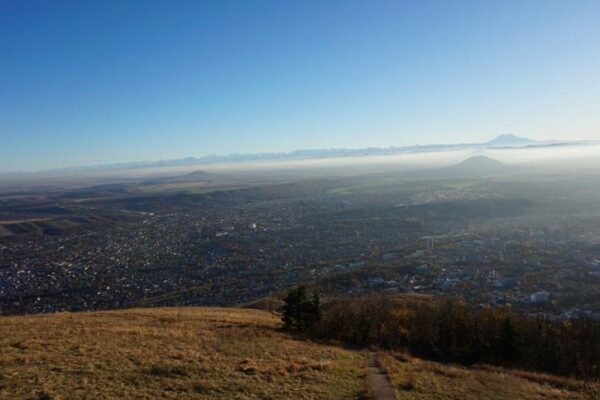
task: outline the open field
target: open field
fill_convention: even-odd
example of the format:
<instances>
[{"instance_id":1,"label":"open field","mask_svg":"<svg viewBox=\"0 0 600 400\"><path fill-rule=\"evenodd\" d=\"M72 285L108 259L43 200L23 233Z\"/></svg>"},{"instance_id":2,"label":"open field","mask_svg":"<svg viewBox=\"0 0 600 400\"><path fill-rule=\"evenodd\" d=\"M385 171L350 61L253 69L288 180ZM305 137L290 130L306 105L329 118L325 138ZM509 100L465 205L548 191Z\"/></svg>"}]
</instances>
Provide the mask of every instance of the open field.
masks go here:
<instances>
[{"instance_id":1,"label":"open field","mask_svg":"<svg viewBox=\"0 0 600 400\"><path fill-rule=\"evenodd\" d=\"M293 339L278 330L279 320L270 313L254 310L195 308L173 308L169 309L135 309L115 312L67 313L21 317L3 317L0 326L0 399L35 398L69 399L128 398L146 399L161 398L255 399L350 399L359 397L364 385L364 357L362 353Z\"/></svg>"},{"instance_id":2,"label":"open field","mask_svg":"<svg viewBox=\"0 0 600 400\"><path fill-rule=\"evenodd\" d=\"M600 399L600 385L595 385L572 379L562 378L544 374L504 369L495 367L481 366L470 368L457 365L440 363L428 361L398 353L380 353L380 359L398 393L398 398L405 400L492 400L525 399L529 400L576 399L587 400Z\"/></svg>"}]
</instances>

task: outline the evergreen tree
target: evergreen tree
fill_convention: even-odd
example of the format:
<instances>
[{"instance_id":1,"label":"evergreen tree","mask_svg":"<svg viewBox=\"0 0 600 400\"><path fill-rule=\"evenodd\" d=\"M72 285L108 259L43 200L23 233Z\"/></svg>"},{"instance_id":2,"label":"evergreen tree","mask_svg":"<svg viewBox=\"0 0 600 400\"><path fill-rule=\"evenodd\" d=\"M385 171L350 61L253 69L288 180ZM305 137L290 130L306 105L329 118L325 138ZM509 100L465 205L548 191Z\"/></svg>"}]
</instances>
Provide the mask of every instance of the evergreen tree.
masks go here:
<instances>
[{"instance_id":1,"label":"evergreen tree","mask_svg":"<svg viewBox=\"0 0 600 400\"><path fill-rule=\"evenodd\" d=\"M308 329L321 319L321 299L318 294L314 294L310 297L304 285L297 288L289 291L285 299L285 303L283 307L283 313L282 317L285 329L301 331Z\"/></svg>"}]
</instances>

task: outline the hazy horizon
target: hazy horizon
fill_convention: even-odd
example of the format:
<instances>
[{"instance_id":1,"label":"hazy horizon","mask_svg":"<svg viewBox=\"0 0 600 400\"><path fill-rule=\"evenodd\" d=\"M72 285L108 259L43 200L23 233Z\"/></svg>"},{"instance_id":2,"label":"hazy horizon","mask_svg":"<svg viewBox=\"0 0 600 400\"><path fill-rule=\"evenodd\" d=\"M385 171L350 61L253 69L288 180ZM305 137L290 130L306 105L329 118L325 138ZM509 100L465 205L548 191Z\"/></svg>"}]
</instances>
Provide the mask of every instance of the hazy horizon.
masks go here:
<instances>
[{"instance_id":1,"label":"hazy horizon","mask_svg":"<svg viewBox=\"0 0 600 400\"><path fill-rule=\"evenodd\" d=\"M115 163L87 164L58 166L54 168L31 169L0 171L0 176L25 173L30 174L77 171L82 172L130 170L140 169L151 170L193 171L199 168L211 170L275 169L298 168L324 168L348 165L392 165L416 168L438 167L458 162L477 155L485 155L509 164L514 163L520 164L554 159L583 158L593 155L598 148L596 141L559 140L553 141L534 141L527 137L510 134L504 134L480 143L436 143L432 145L441 147L437 149L428 149L428 145L410 144L403 146L396 146L360 148L351 148L347 147L314 149L295 149L290 152L277 153L273 152L215 154L207 155L191 155L182 158L165 160L132 160ZM532 146L482 147L478 146L507 137L531 141ZM402 149L411 147L420 148L420 150L385 154L370 154L368 150ZM177 165L157 165L161 162L170 162L188 159L195 159L197 163ZM338 150L364 150L365 154L332 154L327 152ZM299 157L268 158L269 155L291 155L295 152L312 152L316 154L309 153ZM236 156L245 156L264 155L266 158L250 159L236 159ZM553 142L567 144L558 148L544 145ZM584 148L574 145L578 143L585 144ZM222 159L211 160L212 155Z\"/></svg>"},{"instance_id":2,"label":"hazy horizon","mask_svg":"<svg viewBox=\"0 0 600 400\"><path fill-rule=\"evenodd\" d=\"M600 139L600 58L600 3L593 1L513 1L493 3L460 0L454 3L363 1L297 2L216 2L108 1L97 3L66 1L45 2L6 1L0 5L0 46L4 54L0 69L0 171L31 170L149 160L166 160L211 154L288 152L300 149L385 147L486 141L504 132L539 140Z\"/></svg>"}]
</instances>

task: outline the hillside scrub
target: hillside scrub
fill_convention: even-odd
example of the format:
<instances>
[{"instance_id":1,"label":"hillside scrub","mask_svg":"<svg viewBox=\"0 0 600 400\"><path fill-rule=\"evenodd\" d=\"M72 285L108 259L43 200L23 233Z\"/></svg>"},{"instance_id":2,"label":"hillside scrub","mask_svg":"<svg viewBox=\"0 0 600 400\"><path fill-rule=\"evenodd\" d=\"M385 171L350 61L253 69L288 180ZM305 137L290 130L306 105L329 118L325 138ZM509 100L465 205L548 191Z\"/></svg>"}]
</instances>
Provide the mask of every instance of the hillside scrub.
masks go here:
<instances>
[{"instance_id":1,"label":"hillside scrub","mask_svg":"<svg viewBox=\"0 0 600 400\"><path fill-rule=\"evenodd\" d=\"M476 308L459 299L427 299L401 300L391 296L376 295L361 297L341 298L330 301L323 305L321 319L307 332L315 338L336 340L349 345L358 346L376 345L386 349L406 350L414 355L435 360L472 364L480 363L545 372L552 374L590 379L600 377L600 323L584 319L556 321L514 313L509 307L487 308Z\"/></svg>"}]
</instances>

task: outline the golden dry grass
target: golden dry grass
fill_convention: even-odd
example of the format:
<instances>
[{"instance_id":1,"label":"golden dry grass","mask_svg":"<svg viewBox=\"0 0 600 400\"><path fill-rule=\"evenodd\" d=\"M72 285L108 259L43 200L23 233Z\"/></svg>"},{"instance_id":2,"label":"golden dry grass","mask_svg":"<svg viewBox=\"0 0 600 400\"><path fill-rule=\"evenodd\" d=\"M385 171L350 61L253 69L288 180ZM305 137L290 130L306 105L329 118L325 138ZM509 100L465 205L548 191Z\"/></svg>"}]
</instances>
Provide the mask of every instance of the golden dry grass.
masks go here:
<instances>
[{"instance_id":1,"label":"golden dry grass","mask_svg":"<svg viewBox=\"0 0 600 400\"><path fill-rule=\"evenodd\" d=\"M152 399L156 398L241 399L350 399L369 396L365 386L365 371L366 361L364 352L346 350L338 347L297 340L278 330L280 320L270 313L249 309L197 308L180 308L134 309L118 311L85 313L66 313L18 317L0 317L0 399ZM450 400L567 399L600 400L600 387L574 380L542 374L484 366L469 368L426 361L403 354L382 352L381 360L401 400Z\"/></svg>"},{"instance_id":2,"label":"golden dry grass","mask_svg":"<svg viewBox=\"0 0 600 400\"><path fill-rule=\"evenodd\" d=\"M444 364L423 360L400 353L381 353L380 357L383 365L387 371L400 399L407 400L509 400L517 399L538 400L570 399L575 400L600 400L600 385L545 374L519 371L486 366L467 368L458 365Z\"/></svg>"},{"instance_id":3,"label":"golden dry grass","mask_svg":"<svg viewBox=\"0 0 600 400\"><path fill-rule=\"evenodd\" d=\"M364 354L335 347L297 340L278 331L279 320L271 314L259 310L204 308L164 308L85 313L72 313L0 318L0 399L104 399L119 398L152 399L157 398L258 399L356 399L364 388Z\"/></svg>"}]
</instances>

